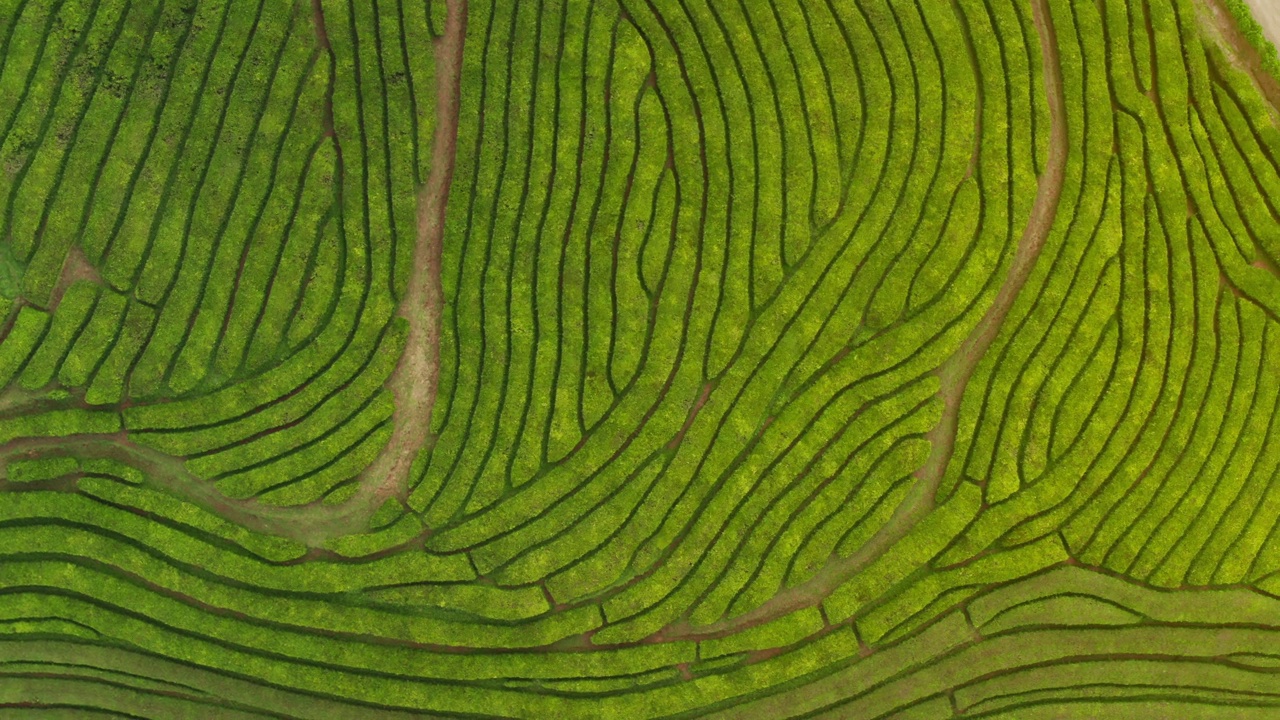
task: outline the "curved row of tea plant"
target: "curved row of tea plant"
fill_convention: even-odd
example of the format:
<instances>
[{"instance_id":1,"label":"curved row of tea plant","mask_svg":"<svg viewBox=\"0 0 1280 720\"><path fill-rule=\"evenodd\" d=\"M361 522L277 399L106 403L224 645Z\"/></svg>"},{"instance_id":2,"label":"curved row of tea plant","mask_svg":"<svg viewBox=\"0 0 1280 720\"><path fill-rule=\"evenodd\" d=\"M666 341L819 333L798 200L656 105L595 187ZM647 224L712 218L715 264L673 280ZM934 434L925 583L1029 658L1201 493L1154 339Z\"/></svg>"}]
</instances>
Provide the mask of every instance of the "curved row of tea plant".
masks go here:
<instances>
[{"instance_id":1,"label":"curved row of tea plant","mask_svg":"<svg viewBox=\"0 0 1280 720\"><path fill-rule=\"evenodd\" d=\"M1280 115L1241 48L1196 0L796 0L426 1L0 0L0 143L0 313L0 706L17 717L922 717L1268 716L1280 702L1274 683L1278 550L1280 243Z\"/></svg>"}]
</instances>

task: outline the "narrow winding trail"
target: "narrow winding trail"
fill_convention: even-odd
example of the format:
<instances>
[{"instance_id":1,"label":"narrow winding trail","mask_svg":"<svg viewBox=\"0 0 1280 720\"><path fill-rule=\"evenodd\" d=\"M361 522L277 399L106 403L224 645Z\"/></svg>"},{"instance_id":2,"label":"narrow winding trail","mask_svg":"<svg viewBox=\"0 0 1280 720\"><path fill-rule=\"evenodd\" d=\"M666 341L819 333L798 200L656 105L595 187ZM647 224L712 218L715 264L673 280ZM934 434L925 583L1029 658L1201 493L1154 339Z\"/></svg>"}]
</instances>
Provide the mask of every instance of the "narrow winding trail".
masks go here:
<instances>
[{"instance_id":1,"label":"narrow winding trail","mask_svg":"<svg viewBox=\"0 0 1280 720\"><path fill-rule=\"evenodd\" d=\"M0 465L9 459L70 450L83 458L107 458L130 464L144 471L159 486L252 530L282 536L315 547L333 538L365 530L369 519L387 498L407 495L413 461L431 440L430 425L438 379L440 320L443 302L440 271L446 205L453 174L459 116L460 80L467 21L467 0L447 0L447 19L443 34L433 40L436 87L436 119L429 176L417 195L417 227L411 272L397 312L408 324L406 347L387 383L395 402L392 434L385 448L360 475L358 491L343 503L332 505L317 502L302 506L277 507L250 500L227 499L210 483L189 472L182 459L135 443L124 429L114 433L45 438L21 438L0 446ZM325 52L331 52L320 1L312 2L317 42ZM325 133L333 137L331 108L326 108ZM15 396L12 400L23 408L35 399ZM72 279L83 276L73 268Z\"/></svg>"},{"instance_id":2,"label":"narrow winding trail","mask_svg":"<svg viewBox=\"0 0 1280 720\"><path fill-rule=\"evenodd\" d=\"M916 501L927 506L920 515L932 510L934 497L953 453L961 400L972 374L994 340L1039 258L1057 215L1064 177L1068 146L1065 100L1056 34L1046 0L1032 0L1033 13L1041 44L1046 90L1050 113L1050 141L1047 163L1039 184L1029 220L1009 268L1007 276L993 303L961 346L937 371L941 382L940 396L945 403L941 423L925 435L934 448L925 465L914 473L926 492Z\"/></svg>"},{"instance_id":3,"label":"narrow winding trail","mask_svg":"<svg viewBox=\"0 0 1280 720\"><path fill-rule=\"evenodd\" d=\"M391 436L381 452L361 474L357 492L345 502L332 506L316 503L298 508L273 508L254 503L248 519L231 509L237 520L313 545L364 529L369 517L390 497L403 498L408 494L411 468L419 453L432 441L430 426L438 382L440 325L443 300L440 272L447 202L454 171L459 117L460 83L468 13L467 0L446 0L447 16L443 34L433 40L436 89L436 118L428 177L418 193L415 247L405 293L396 313L407 322L406 346L386 385L394 397ZM327 44L322 12L316 12L318 36ZM221 512L229 510L221 503Z\"/></svg>"},{"instance_id":4,"label":"narrow winding trail","mask_svg":"<svg viewBox=\"0 0 1280 720\"><path fill-rule=\"evenodd\" d=\"M705 626L671 625L658 636L663 640L716 638L726 636L817 604L891 548L936 507L936 494L953 453L962 397L975 368L993 342L1040 255L1056 217L1063 184L1068 148L1065 99L1057 40L1047 0L1032 0L1033 15L1039 35L1050 116L1050 142L1047 164L1039 182L1031 214L995 300L959 348L936 370L941 382L939 396L945 404L941 420L926 436L933 448L924 465L914 473L917 482L886 524L850 557L834 557L809 580L782 591L756 609L742 615Z\"/></svg>"},{"instance_id":5,"label":"narrow winding trail","mask_svg":"<svg viewBox=\"0 0 1280 720\"><path fill-rule=\"evenodd\" d=\"M431 441L430 424L438 384L440 327L443 298L440 273L447 202L454 172L459 116L460 81L467 20L467 0L447 0L447 19L443 35L434 41L436 92L436 119L429 175L418 195L416 243L406 292L400 303L399 314L409 324L405 349L387 384L395 399L392 437L376 460L365 470L356 499L363 501L370 496L376 504L391 496L403 499L407 493L411 466L418 453Z\"/></svg>"},{"instance_id":6,"label":"narrow winding trail","mask_svg":"<svg viewBox=\"0 0 1280 720\"><path fill-rule=\"evenodd\" d=\"M1280 127L1280 81L1267 68L1262 55L1245 34L1234 16L1222 0L1201 0L1198 4L1198 20L1207 38L1218 45L1226 61L1248 76L1264 101L1264 105L1274 126ZM1272 43L1280 42L1280 5L1270 6L1271 0L1249 0L1254 16ZM1280 278L1280 270L1269 260L1267 251L1258 245L1258 256L1252 265ZM1232 286L1232 292L1239 294L1238 288Z\"/></svg>"},{"instance_id":7,"label":"narrow winding trail","mask_svg":"<svg viewBox=\"0 0 1280 720\"><path fill-rule=\"evenodd\" d=\"M1280 82L1266 70L1262 56L1244 34L1222 0L1201 0L1201 24L1210 36L1218 42L1228 60L1249 76L1267 102L1267 106L1273 120L1280 126ZM1272 9L1264 9L1263 5L1268 5L1274 0L1249 0L1254 8L1254 14L1270 37L1280 37L1280 3Z\"/></svg>"}]
</instances>

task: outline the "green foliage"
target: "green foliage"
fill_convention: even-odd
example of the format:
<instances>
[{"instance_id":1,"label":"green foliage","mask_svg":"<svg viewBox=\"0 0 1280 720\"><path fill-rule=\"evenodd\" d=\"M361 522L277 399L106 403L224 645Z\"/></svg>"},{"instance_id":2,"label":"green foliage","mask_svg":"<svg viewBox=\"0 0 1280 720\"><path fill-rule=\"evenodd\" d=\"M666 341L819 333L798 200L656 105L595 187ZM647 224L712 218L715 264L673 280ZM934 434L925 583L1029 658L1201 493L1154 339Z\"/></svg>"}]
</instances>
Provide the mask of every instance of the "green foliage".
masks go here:
<instances>
[{"instance_id":1,"label":"green foliage","mask_svg":"<svg viewBox=\"0 0 1280 720\"><path fill-rule=\"evenodd\" d=\"M8 243L0 243L0 296L12 301L19 296L22 288L22 280L25 268L15 256L12 245Z\"/></svg>"},{"instance_id":2,"label":"green foliage","mask_svg":"<svg viewBox=\"0 0 1280 720\"><path fill-rule=\"evenodd\" d=\"M1249 6L1245 0L1222 0L1222 4L1229 12L1243 35L1261 56L1264 70L1272 76L1280 80L1280 54L1274 44L1268 39L1258 21L1254 18Z\"/></svg>"},{"instance_id":3,"label":"green foliage","mask_svg":"<svg viewBox=\"0 0 1280 720\"><path fill-rule=\"evenodd\" d=\"M136 716L456 717L921 717L1234 712L1280 708L1271 638L1280 574L1280 330L1280 136L1276 109L1201 22L1223 7L1280 80L1280 60L1241 0L1206 8L1192 0L725 1L643 0L357 2L0 0L0 617L0 703Z\"/></svg>"}]
</instances>

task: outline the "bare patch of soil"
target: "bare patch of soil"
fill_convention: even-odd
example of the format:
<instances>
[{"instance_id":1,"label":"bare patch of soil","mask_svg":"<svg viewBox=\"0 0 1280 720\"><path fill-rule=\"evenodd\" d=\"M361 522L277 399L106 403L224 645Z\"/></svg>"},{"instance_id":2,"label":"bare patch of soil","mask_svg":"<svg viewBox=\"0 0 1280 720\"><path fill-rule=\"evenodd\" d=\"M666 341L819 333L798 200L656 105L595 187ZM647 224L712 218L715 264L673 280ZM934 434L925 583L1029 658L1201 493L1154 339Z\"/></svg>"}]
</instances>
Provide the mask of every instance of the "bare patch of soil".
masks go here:
<instances>
[{"instance_id":1,"label":"bare patch of soil","mask_svg":"<svg viewBox=\"0 0 1280 720\"><path fill-rule=\"evenodd\" d=\"M79 281L85 281L102 284L102 280L99 271L90 262L78 246L73 246L68 252L57 283L50 294L47 309L51 311L58 307L66 291L75 283Z\"/></svg>"},{"instance_id":2,"label":"bare patch of soil","mask_svg":"<svg viewBox=\"0 0 1280 720\"><path fill-rule=\"evenodd\" d=\"M443 35L434 41L437 87L436 124L430 173L418 196L417 239L407 290L400 303L400 314L408 323L408 332L405 351L387 383L397 404L393 416L393 433L384 451L366 471L363 489L370 489L376 506L390 496L402 497L407 493L410 467L418 454L430 441L430 423L438 383L440 325L443 300L440 272L446 206L454 168L459 117L459 95L467 12L466 0L449 0L446 24Z\"/></svg>"}]
</instances>

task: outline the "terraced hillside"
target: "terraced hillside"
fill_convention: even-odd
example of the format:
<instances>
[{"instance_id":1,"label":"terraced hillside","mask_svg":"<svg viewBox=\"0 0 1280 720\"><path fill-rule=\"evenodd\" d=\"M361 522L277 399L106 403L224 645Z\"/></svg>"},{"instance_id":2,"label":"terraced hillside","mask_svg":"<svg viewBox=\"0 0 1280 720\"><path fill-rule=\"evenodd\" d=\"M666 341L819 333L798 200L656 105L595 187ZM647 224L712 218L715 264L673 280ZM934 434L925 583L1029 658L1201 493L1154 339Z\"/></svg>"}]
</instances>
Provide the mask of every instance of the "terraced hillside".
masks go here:
<instances>
[{"instance_id":1,"label":"terraced hillside","mask_svg":"<svg viewBox=\"0 0 1280 720\"><path fill-rule=\"evenodd\" d=\"M0 714L7 718L1274 718L1280 713L1280 57L1238 0L0 0Z\"/></svg>"}]
</instances>

